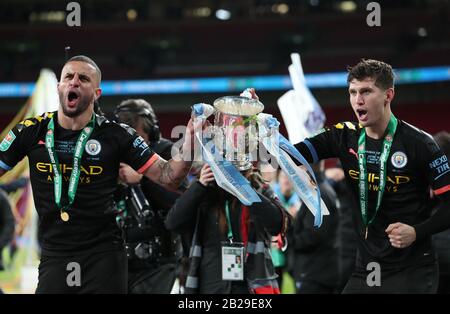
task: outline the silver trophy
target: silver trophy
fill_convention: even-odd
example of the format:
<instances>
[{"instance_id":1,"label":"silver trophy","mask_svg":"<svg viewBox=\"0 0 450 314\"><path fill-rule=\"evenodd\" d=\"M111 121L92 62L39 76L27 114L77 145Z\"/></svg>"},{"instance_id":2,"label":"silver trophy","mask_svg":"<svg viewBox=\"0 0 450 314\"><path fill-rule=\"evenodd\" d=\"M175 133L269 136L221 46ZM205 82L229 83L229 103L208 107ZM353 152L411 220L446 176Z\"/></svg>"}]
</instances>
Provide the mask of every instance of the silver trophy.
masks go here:
<instances>
[{"instance_id":1,"label":"silver trophy","mask_svg":"<svg viewBox=\"0 0 450 314\"><path fill-rule=\"evenodd\" d=\"M258 100L245 97L235 96L225 96L215 100L213 105L215 109L214 130L214 144L223 158L233 163L239 171L244 171L250 169L252 165L252 161L256 160L256 156L258 147L258 132L257 115L263 111L264 105Z\"/></svg>"},{"instance_id":2,"label":"silver trophy","mask_svg":"<svg viewBox=\"0 0 450 314\"><path fill-rule=\"evenodd\" d=\"M217 183L220 187L237 197L243 204L248 205L261 201L258 195L239 171L244 171L252 168L252 161L262 161L258 153L258 145L266 149L269 155L274 158L278 165L286 172L296 191L315 217L314 226L320 226L322 222L322 216L330 214L321 198L313 171L308 163L296 148L283 136L279 132L279 122L271 115L262 113L264 105L256 99L233 96L226 96L215 100L214 107L203 103L195 104L192 108L193 118L206 120L210 115L215 114L214 126L210 128L207 135L196 133L197 138L202 148L204 160L210 165ZM230 167L225 163L218 163L224 158L234 165ZM291 157L295 158L299 164L303 165L307 170L297 166ZM311 185L310 174L315 184Z\"/></svg>"}]
</instances>

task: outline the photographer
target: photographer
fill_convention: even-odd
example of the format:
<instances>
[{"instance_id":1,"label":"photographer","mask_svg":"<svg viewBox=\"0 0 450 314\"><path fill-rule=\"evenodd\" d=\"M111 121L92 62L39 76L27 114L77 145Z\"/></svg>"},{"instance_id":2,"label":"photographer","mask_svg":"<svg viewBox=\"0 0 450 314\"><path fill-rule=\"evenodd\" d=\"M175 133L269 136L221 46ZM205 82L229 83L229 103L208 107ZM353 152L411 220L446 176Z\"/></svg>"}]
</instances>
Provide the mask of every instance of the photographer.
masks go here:
<instances>
[{"instance_id":1,"label":"photographer","mask_svg":"<svg viewBox=\"0 0 450 314\"><path fill-rule=\"evenodd\" d=\"M119 224L122 228L126 244L128 260L128 293L170 293L177 275L177 263L183 253L180 239L165 229L163 221L167 212L181 193L166 190L157 184L139 174L126 164L120 164L119 177L128 185L120 185L116 196L119 206L119 214L117 218ZM173 143L161 137L157 119L150 104L142 99L130 99L122 102L116 109L114 114L117 122L124 123L134 128L149 146L154 151L164 158L170 158L170 154Z\"/></svg>"}]
</instances>

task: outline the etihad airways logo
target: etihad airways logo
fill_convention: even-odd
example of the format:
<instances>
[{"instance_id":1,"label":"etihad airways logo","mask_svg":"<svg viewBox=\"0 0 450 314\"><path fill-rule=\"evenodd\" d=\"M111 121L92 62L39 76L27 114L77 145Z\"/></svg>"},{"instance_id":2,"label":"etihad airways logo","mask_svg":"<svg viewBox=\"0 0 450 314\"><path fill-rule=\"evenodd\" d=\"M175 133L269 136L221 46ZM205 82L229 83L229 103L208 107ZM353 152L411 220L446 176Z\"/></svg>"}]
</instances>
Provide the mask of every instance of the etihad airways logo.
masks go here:
<instances>
[{"instance_id":1,"label":"etihad airways logo","mask_svg":"<svg viewBox=\"0 0 450 314\"><path fill-rule=\"evenodd\" d=\"M406 176L403 176L398 175L394 176L388 176L386 177L386 181L396 185L404 184L410 182L410 177ZM374 173L368 173L368 182L371 183L379 182L379 176ZM348 171L349 175L352 179L359 180L359 171L354 170L350 170Z\"/></svg>"},{"instance_id":2,"label":"etihad airways logo","mask_svg":"<svg viewBox=\"0 0 450 314\"><path fill-rule=\"evenodd\" d=\"M398 191L398 186L405 184L411 181L411 178L407 176L396 175L394 176L386 176L386 191L389 192L394 192L394 193ZM368 189L374 191L378 191L379 187L378 184L380 180L379 176L374 173L368 173L367 175L368 185ZM355 170L349 170L348 173L350 177L354 180L359 180L359 171ZM387 184L390 183L390 185Z\"/></svg>"},{"instance_id":3,"label":"etihad airways logo","mask_svg":"<svg viewBox=\"0 0 450 314\"><path fill-rule=\"evenodd\" d=\"M81 166L80 170L81 174L90 175L100 175L103 171L103 167L99 166L92 166L92 165L87 167ZM36 162L36 168L39 172L46 173L52 173L53 171L51 163L38 162L37 164ZM70 173L73 169L72 165L62 164L60 166L60 170L62 174Z\"/></svg>"}]
</instances>

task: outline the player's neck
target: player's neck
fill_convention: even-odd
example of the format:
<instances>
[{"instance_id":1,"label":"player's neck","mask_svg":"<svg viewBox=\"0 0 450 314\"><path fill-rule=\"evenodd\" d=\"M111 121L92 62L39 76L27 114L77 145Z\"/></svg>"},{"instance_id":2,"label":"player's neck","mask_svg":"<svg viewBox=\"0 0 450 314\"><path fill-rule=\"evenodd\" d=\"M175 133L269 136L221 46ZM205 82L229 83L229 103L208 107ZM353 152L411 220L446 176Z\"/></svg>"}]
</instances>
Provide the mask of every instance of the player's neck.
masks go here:
<instances>
[{"instance_id":1,"label":"player's neck","mask_svg":"<svg viewBox=\"0 0 450 314\"><path fill-rule=\"evenodd\" d=\"M389 111L378 121L374 124L365 128L367 136L374 139L379 139L383 138L391 116L391 112Z\"/></svg>"},{"instance_id":2,"label":"player's neck","mask_svg":"<svg viewBox=\"0 0 450 314\"><path fill-rule=\"evenodd\" d=\"M58 124L63 128L69 130L75 131L83 129L88 123L92 117L93 112L93 108L89 107L84 112L79 115L75 117L69 117L64 114L62 110L58 110Z\"/></svg>"}]
</instances>

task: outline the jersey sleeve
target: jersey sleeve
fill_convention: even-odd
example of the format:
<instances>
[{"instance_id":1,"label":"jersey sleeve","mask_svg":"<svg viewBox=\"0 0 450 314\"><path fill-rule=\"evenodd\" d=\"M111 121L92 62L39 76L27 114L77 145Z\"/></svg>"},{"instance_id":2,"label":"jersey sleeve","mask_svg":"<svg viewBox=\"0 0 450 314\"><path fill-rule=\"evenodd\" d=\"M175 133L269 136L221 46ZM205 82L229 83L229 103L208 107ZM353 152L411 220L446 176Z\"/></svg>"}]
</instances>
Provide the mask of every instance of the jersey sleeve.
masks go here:
<instances>
[{"instance_id":1,"label":"jersey sleeve","mask_svg":"<svg viewBox=\"0 0 450 314\"><path fill-rule=\"evenodd\" d=\"M422 154L423 162L429 183L433 191L434 195L438 196L450 191L450 169L447 155L443 153L435 141L431 137L426 141L424 149L418 150L424 154Z\"/></svg>"},{"instance_id":2,"label":"jersey sleeve","mask_svg":"<svg viewBox=\"0 0 450 314\"><path fill-rule=\"evenodd\" d=\"M431 136L426 135L425 143L420 140L421 145L417 147L416 151L418 158L419 165L420 165L436 198L439 202L435 212L426 220L413 226L415 229L417 239L422 239L433 234L440 232L449 228L450 226L450 211L448 207L450 203L450 172L448 158L441 150Z\"/></svg>"},{"instance_id":3,"label":"jersey sleeve","mask_svg":"<svg viewBox=\"0 0 450 314\"><path fill-rule=\"evenodd\" d=\"M346 122L342 123L339 123L331 127L327 127L322 129L315 135L295 145L295 146L309 163L315 163L320 160L330 158L339 157L339 152L345 144L344 141L348 132L356 132L356 125L350 122Z\"/></svg>"},{"instance_id":4,"label":"jersey sleeve","mask_svg":"<svg viewBox=\"0 0 450 314\"><path fill-rule=\"evenodd\" d=\"M29 122L32 123L32 119L21 122L8 132L1 142L0 145L0 168L1 168L7 171L12 169L16 164L24 158L28 150L29 143L32 138L31 134L36 133L33 131L27 135L32 127L28 127L24 124Z\"/></svg>"},{"instance_id":5,"label":"jersey sleeve","mask_svg":"<svg viewBox=\"0 0 450 314\"><path fill-rule=\"evenodd\" d=\"M147 144L142 137L137 134L135 130L121 123L121 130L118 135L121 152L121 161L129 165L138 172L142 174L157 160L160 158L158 154L154 153L153 151Z\"/></svg>"}]
</instances>

